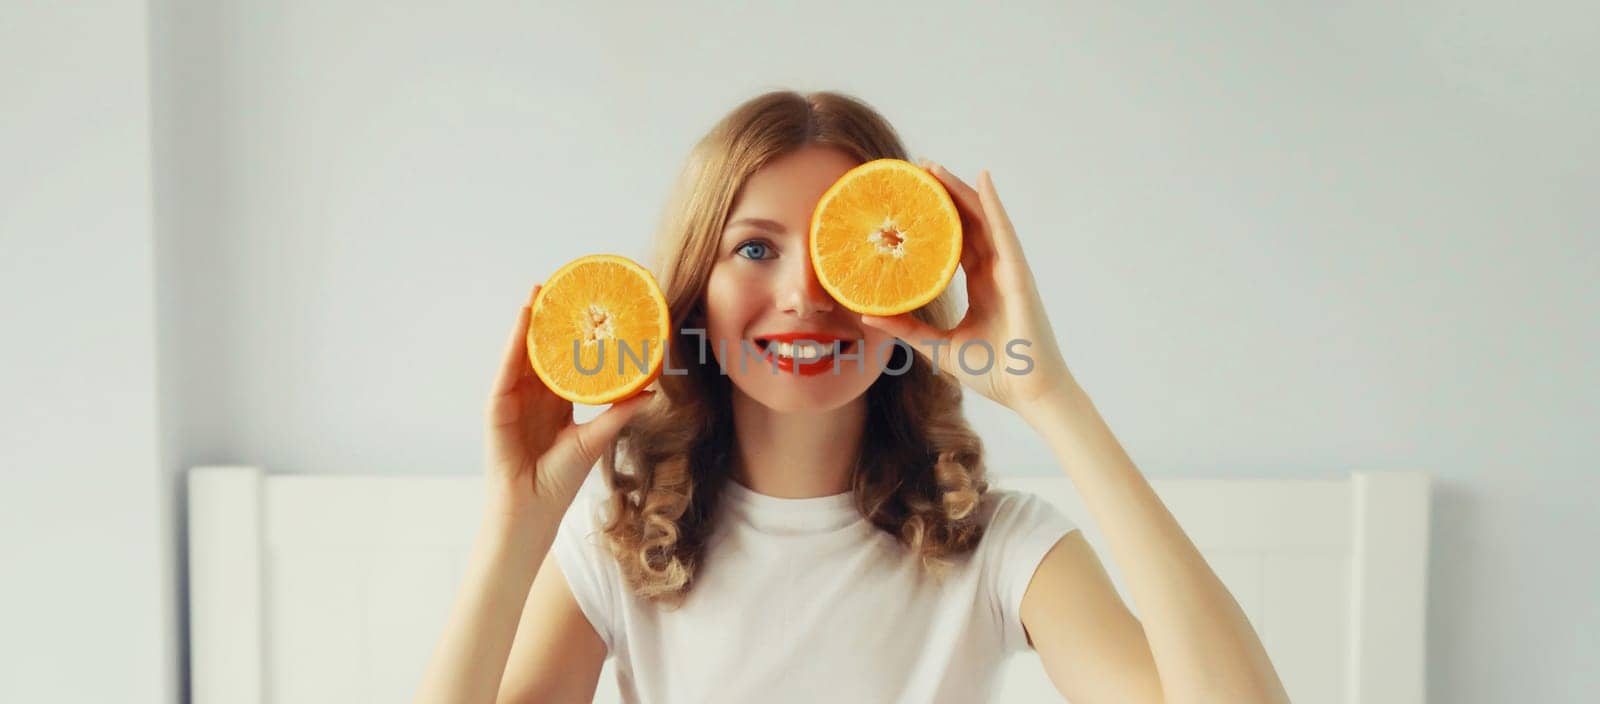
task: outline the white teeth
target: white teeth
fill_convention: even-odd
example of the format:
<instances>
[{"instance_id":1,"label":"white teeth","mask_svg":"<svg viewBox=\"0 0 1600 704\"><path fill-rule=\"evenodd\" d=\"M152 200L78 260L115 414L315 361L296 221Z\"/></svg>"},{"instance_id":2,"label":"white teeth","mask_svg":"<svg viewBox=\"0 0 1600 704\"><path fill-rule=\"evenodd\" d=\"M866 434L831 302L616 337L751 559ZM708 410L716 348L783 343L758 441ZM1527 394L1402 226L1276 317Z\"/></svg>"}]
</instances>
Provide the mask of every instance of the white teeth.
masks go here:
<instances>
[{"instance_id":1,"label":"white teeth","mask_svg":"<svg viewBox=\"0 0 1600 704\"><path fill-rule=\"evenodd\" d=\"M815 343L800 345L779 341L775 341L770 344L770 349L779 356L793 359L808 360L813 360L832 353L833 345L822 346Z\"/></svg>"}]
</instances>

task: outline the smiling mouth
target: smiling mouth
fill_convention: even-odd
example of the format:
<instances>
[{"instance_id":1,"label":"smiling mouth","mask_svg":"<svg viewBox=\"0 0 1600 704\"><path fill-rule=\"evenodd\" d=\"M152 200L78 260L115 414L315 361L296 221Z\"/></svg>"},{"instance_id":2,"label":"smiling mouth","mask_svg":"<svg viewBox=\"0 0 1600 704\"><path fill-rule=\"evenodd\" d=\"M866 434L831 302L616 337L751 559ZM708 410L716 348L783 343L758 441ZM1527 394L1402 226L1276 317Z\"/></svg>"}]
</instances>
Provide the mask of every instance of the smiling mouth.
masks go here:
<instances>
[{"instance_id":1,"label":"smiling mouth","mask_svg":"<svg viewBox=\"0 0 1600 704\"><path fill-rule=\"evenodd\" d=\"M854 351L856 340L838 340L827 343L822 343L813 341L797 340L792 343L757 337L755 341L763 353L771 353L776 359L793 361L803 364L808 364L828 360L839 354L848 354Z\"/></svg>"}]
</instances>

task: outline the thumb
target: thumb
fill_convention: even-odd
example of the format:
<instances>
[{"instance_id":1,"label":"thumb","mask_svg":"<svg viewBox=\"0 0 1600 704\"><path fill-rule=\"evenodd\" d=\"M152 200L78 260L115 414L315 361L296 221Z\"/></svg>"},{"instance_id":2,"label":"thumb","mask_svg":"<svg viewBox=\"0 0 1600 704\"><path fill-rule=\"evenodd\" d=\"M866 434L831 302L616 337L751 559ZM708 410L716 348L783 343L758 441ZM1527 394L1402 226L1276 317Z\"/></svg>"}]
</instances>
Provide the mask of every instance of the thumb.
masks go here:
<instances>
[{"instance_id":1,"label":"thumb","mask_svg":"<svg viewBox=\"0 0 1600 704\"><path fill-rule=\"evenodd\" d=\"M590 421L580 424L569 425L559 433L553 449L556 466L566 468L570 471L585 474L599 459L601 453L627 422L655 396L655 391L642 391L626 399L615 403Z\"/></svg>"},{"instance_id":2,"label":"thumb","mask_svg":"<svg viewBox=\"0 0 1600 704\"><path fill-rule=\"evenodd\" d=\"M912 347L917 353L937 369L941 368L944 361L949 355L950 337L948 333L940 331L918 319L910 313L887 317L863 314L859 316L862 323L893 335Z\"/></svg>"}]
</instances>

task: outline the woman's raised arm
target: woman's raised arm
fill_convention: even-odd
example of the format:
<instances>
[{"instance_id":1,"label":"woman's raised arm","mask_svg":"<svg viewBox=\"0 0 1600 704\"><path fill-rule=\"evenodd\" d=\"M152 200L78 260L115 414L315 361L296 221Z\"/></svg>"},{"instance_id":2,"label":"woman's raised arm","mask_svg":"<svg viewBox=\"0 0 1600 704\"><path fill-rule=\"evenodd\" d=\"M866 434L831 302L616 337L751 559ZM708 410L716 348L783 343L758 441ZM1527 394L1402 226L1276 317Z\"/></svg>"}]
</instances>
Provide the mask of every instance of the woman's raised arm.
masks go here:
<instances>
[{"instance_id":1,"label":"woman's raised arm","mask_svg":"<svg viewBox=\"0 0 1600 704\"><path fill-rule=\"evenodd\" d=\"M495 700L530 589L550 549L560 521L599 455L636 410L652 395L647 391L614 405L586 424L574 424L572 404L554 395L533 372L526 347L530 310L524 303L508 343L488 403L486 430L486 507L461 586L442 637L429 662L414 701L420 704L454 703L492 704ZM535 285L528 301L539 292Z\"/></svg>"},{"instance_id":2,"label":"woman's raised arm","mask_svg":"<svg viewBox=\"0 0 1600 704\"><path fill-rule=\"evenodd\" d=\"M987 172L981 172L976 190L939 165L924 164L945 186L961 211L964 235L961 265L966 275L968 313L952 331L935 330L910 315L890 317L862 316L862 322L893 333L973 390L1017 412L1044 437L1105 536L1142 618L1142 630L1121 605L1085 542L1073 536L1063 539L1039 568L1024 600L1024 625L1052 676L1065 672L1104 681L1069 683L1074 691L1112 692L1111 700L1128 701L1136 691L1170 702L1286 703L1283 686L1244 613L1120 445L1065 364L1016 233ZM991 364L977 369L956 357L966 346L980 342L989 347ZM1073 658L1099 658L1094 667L1074 667ZM1153 665L1160 688L1148 686Z\"/></svg>"}]
</instances>

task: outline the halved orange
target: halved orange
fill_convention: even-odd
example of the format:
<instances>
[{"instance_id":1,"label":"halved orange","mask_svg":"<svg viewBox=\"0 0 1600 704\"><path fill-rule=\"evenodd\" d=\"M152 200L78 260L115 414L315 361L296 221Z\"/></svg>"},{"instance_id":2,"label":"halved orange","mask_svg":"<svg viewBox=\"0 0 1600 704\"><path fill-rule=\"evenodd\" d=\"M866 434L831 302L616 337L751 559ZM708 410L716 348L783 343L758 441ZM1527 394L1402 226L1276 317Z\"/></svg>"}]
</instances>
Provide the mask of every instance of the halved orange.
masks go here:
<instances>
[{"instance_id":1,"label":"halved orange","mask_svg":"<svg viewBox=\"0 0 1600 704\"><path fill-rule=\"evenodd\" d=\"M563 266L546 280L533 302L526 344L535 374L558 396L574 403L601 405L627 398L652 383L661 374L670 327L669 309L655 277L645 268L623 256L603 254L583 256Z\"/></svg>"},{"instance_id":2,"label":"halved orange","mask_svg":"<svg viewBox=\"0 0 1600 704\"><path fill-rule=\"evenodd\" d=\"M877 159L860 165L843 174L822 196L813 213L810 229L810 255L819 284L842 305L854 312L888 317L911 311L935 299L950 283L962 255L962 227L959 213L951 197L937 178L920 167L900 159Z\"/></svg>"}]
</instances>

